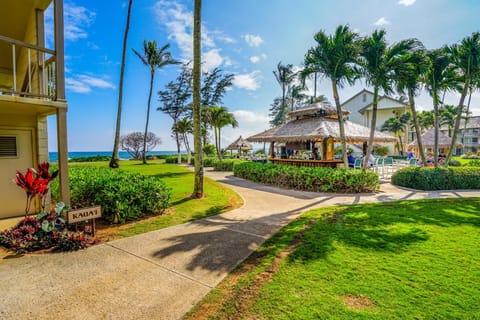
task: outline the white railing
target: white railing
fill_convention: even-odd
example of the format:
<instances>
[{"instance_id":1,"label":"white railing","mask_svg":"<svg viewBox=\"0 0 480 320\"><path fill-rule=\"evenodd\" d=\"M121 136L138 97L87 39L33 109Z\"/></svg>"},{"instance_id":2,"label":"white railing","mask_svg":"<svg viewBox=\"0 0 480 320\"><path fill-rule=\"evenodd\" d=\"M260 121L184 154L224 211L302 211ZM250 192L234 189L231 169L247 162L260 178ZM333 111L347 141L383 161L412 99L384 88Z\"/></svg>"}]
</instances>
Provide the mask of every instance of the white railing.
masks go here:
<instances>
[{"instance_id":1,"label":"white railing","mask_svg":"<svg viewBox=\"0 0 480 320\"><path fill-rule=\"evenodd\" d=\"M55 51L10 38L0 35L0 45L5 48L5 46L10 46L11 54L11 66L4 66L0 71L3 75L2 79L3 83L0 81L0 94L7 95L55 100L56 95L55 58ZM5 61L9 61L8 57L4 57Z\"/></svg>"}]
</instances>

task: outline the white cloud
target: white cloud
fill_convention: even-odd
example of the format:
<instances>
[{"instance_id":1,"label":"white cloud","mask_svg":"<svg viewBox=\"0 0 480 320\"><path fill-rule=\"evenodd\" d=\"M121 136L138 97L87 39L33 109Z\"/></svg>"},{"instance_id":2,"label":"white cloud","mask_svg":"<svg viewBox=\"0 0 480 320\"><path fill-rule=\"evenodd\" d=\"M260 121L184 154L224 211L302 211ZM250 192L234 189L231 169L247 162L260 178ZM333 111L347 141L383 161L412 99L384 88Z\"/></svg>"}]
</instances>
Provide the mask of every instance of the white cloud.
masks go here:
<instances>
[{"instance_id":1,"label":"white cloud","mask_svg":"<svg viewBox=\"0 0 480 320\"><path fill-rule=\"evenodd\" d=\"M236 110L232 112L239 124L238 128L225 127L222 131L222 147L226 147L235 140L236 140L241 134L243 138L248 138L248 137L261 132L271 127L269 123L270 119L267 114L264 114L257 111L240 110Z\"/></svg>"},{"instance_id":2,"label":"white cloud","mask_svg":"<svg viewBox=\"0 0 480 320\"><path fill-rule=\"evenodd\" d=\"M260 74L260 71L253 71L253 72L245 74L236 74L233 79L233 85L238 86L236 87L244 89L248 90L253 91L257 90L260 86L259 80L258 78Z\"/></svg>"},{"instance_id":3,"label":"white cloud","mask_svg":"<svg viewBox=\"0 0 480 320\"><path fill-rule=\"evenodd\" d=\"M382 17L377 20L377 21L373 23L373 25L378 26L390 25L391 24L389 20L388 20L384 17Z\"/></svg>"},{"instance_id":4,"label":"white cloud","mask_svg":"<svg viewBox=\"0 0 480 320\"><path fill-rule=\"evenodd\" d=\"M261 62L259 61L264 60L268 57L267 56L266 54L262 54L258 56L254 56L256 55L250 57L249 59L252 63L256 64L255 63Z\"/></svg>"},{"instance_id":5,"label":"white cloud","mask_svg":"<svg viewBox=\"0 0 480 320\"><path fill-rule=\"evenodd\" d=\"M242 36L242 38L246 41L249 46L254 47L258 47L264 42L262 38L259 36L258 35L247 34Z\"/></svg>"},{"instance_id":6,"label":"white cloud","mask_svg":"<svg viewBox=\"0 0 480 320\"><path fill-rule=\"evenodd\" d=\"M95 13L81 6L77 6L71 3L65 3L64 9L65 31L65 39L70 40L75 40L88 37L88 34L85 28L91 25L95 18Z\"/></svg>"},{"instance_id":7,"label":"white cloud","mask_svg":"<svg viewBox=\"0 0 480 320\"><path fill-rule=\"evenodd\" d=\"M399 0L398 3L398 4L406 6L410 6L414 4L417 1L415 0Z\"/></svg>"},{"instance_id":8,"label":"white cloud","mask_svg":"<svg viewBox=\"0 0 480 320\"><path fill-rule=\"evenodd\" d=\"M224 60L222 56L220 54L220 50L218 49L213 49L204 53L203 58L203 63L202 67L203 71L209 71L221 65Z\"/></svg>"},{"instance_id":9,"label":"white cloud","mask_svg":"<svg viewBox=\"0 0 480 320\"><path fill-rule=\"evenodd\" d=\"M103 78L98 78L87 75L79 75L75 77L68 77L65 79L66 85L66 89L73 92L78 93L88 93L92 91L92 88L107 89L115 89L115 85Z\"/></svg>"}]
</instances>

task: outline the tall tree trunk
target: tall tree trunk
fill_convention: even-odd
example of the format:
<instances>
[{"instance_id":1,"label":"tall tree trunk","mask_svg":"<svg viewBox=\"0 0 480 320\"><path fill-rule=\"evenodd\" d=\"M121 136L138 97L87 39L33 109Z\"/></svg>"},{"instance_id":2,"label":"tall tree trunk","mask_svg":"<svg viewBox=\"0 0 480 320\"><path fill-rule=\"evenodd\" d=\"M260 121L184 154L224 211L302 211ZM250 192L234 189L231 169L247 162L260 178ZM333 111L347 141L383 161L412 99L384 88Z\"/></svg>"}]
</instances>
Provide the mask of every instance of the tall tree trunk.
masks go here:
<instances>
[{"instance_id":1,"label":"tall tree trunk","mask_svg":"<svg viewBox=\"0 0 480 320\"><path fill-rule=\"evenodd\" d=\"M221 160L220 155L219 145L218 140L217 128L216 126L212 126L214 131L215 147L217 152L217 156L219 160Z\"/></svg>"},{"instance_id":2,"label":"tall tree trunk","mask_svg":"<svg viewBox=\"0 0 480 320\"><path fill-rule=\"evenodd\" d=\"M425 152L424 151L422 137L420 127L418 121L413 92L410 89L408 92L410 107L411 107L412 115L413 120L416 133L417 142L421 159L422 163L425 164L426 162Z\"/></svg>"},{"instance_id":3,"label":"tall tree trunk","mask_svg":"<svg viewBox=\"0 0 480 320\"><path fill-rule=\"evenodd\" d=\"M465 132L467 128L468 117L469 113L470 106L473 90L473 88L470 88L469 99L468 98L467 108L465 114L466 114L464 123L464 127L462 133L462 143L464 146L464 140ZM463 153L465 153L465 149L463 149Z\"/></svg>"},{"instance_id":4,"label":"tall tree trunk","mask_svg":"<svg viewBox=\"0 0 480 320\"><path fill-rule=\"evenodd\" d=\"M222 160L223 156L222 157L221 142L221 129L219 126L218 131L218 147L219 155L219 159Z\"/></svg>"},{"instance_id":5,"label":"tall tree trunk","mask_svg":"<svg viewBox=\"0 0 480 320\"><path fill-rule=\"evenodd\" d=\"M119 144L120 134L121 120L123 97L123 87L126 55L126 51L128 35L130 22L131 10L133 0L129 0L126 25L124 35L122 53L122 58L120 74L119 92L118 101L117 114L115 135L112 156L109 164L110 168L119 168Z\"/></svg>"},{"instance_id":6,"label":"tall tree trunk","mask_svg":"<svg viewBox=\"0 0 480 320\"><path fill-rule=\"evenodd\" d=\"M346 153L346 145L345 132L343 118L343 113L341 109L340 99L339 96L338 91L337 84L335 80L332 80L332 85L333 93L337 111L337 115L339 124L340 136L343 159L345 168L348 169L348 159Z\"/></svg>"},{"instance_id":7,"label":"tall tree trunk","mask_svg":"<svg viewBox=\"0 0 480 320\"><path fill-rule=\"evenodd\" d=\"M186 148L187 154L187 165L190 165L191 159L191 152L187 136L186 134L182 134L183 141Z\"/></svg>"},{"instance_id":8,"label":"tall tree trunk","mask_svg":"<svg viewBox=\"0 0 480 320\"><path fill-rule=\"evenodd\" d=\"M317 72L314 72L314 101L312 102L315 102L317 94Z\"/></svg>"},{"instance_id":9,"label":"tall tree trunk","mask_svg":"<svg viewBox=\"0 0 480 320\"><path fill-rule=\"evenodd\" d=\"M202 0L194 0L193 43L193 69L192 78L193 86L192 90L193 96L193 113L194 137L195 159L195 170L194 168L195 175L193 195L194 198L203 198L204 189L203 182L204 178L202 154L201 127L200 85L201 65L201 10Z\"/></svg>"},{"instance_id":10,"label":"tall tree trunk","mask_svg":"<svg viewBox=\"0 0 480 320\"><path fill-rule=\"evenodd\" d=\"M467 79L465 83L461 94L459 103L457 109L457 117L455 121L455 125L451 142L451 145L446 158L445 162L448 166L448 164L453 154L453 150L456 148L457 142L457 138L458 132L460 125L461 116L463 112L464 103L466 96L468 92L469 84L469 79Z\"/></svg>"},{"instance_id":11,"label":"tall tree trunk","mask_svg":"<svg viewBox=\"0 0 480 320\"><path fill-rule=\"evenodd\" d=\"M177 163L180 164L181 164L182 159L181 154L181 146L180 137L178 133L179 132L175 132L175 138L177 146L177 155L178 155L177 159ZM174 127L176 124L176 120L174 123Z\"/></svg>"},{"instance_id":12,"label":"tall tree trunk","mask_svg":"<svg viewBox=\"0 0 480 320\"><path fill-rule=\"evenodd\" d=\"M368 167L368 160L372 152L373 148L374 134L375 134L378 103L378 88L374 86L374 93L372 107L372 115L370 133L367 149L363 165L365 169Z\"/></svg>"},{"instance_id":13,"label":"tall tree trunk","mask_svg":"<svg viewBox=\"0 0 480 320\"><path fill-rule=\"evenodd\" d=\"M144 136L143 145L143 149L142 160L143 164L147 164L146 155L147 149L146 151L147 132L148 134L149 118L150 114L151 100L153 87L154 77L154 71L151 71L150 87L147 108L146 122Z\"/></svg>"},{"instance_id":14,"label":"tall tree trunk","mask_svg":"<svg viewBox=\"0 0 480 320\"><path fill-rule=\"evenodd\" d=\"M434 166L438 168L438 159L439 133L439 113L438 98L437 93L435 90L433 95L434 113Z\"/></svg>"}]
</instances>

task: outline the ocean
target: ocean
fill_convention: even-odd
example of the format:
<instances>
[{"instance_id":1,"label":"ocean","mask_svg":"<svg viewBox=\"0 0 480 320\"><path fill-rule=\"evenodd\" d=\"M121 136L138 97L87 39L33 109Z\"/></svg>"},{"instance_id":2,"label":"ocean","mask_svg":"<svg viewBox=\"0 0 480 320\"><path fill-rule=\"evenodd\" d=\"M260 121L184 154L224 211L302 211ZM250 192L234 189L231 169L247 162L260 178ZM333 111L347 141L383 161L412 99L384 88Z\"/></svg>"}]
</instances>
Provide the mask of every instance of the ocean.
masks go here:
<instances>
[{"instance_id":1,"label":"ocean","mask_svg":"<svg viewBox=\"0 0 480 320\"><path fill-rule=\"evenodd\" d=\"M69 159L75 158L86 157L90 157L99 155L102 156L111 156L112 151L83 151L81 152L69 152L68 155ZM151 151L146 154L149 155L174 155L178 153L175 151ZM49 152L49 162L58 162L58 152ZM131 158L131 157L128 153L124 151L120 151L119 154L120 159L127 160ZM185 151L182 152L185 153Z\"/></svg>"}]
</instances>

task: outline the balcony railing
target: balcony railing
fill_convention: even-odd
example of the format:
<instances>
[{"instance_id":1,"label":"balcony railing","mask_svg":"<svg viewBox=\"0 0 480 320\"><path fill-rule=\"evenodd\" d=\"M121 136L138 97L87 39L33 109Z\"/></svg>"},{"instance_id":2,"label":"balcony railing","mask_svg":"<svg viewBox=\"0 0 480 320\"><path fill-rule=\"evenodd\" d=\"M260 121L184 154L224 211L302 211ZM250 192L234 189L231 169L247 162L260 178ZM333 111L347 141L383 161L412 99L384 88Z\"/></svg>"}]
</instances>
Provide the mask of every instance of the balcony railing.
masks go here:
<instances>
[{"instance_id":1,"label":"balcony railing","mask_svg":"<svg viewBox=\"0 0 480 320\"><path fill-rule=\"evenodd\" d=\"M4 66L0 72L2 76L0 79L0 95L6 95L36 98L50 100L56 100L56 61L55 51L34 45L21 41L0 35L0 44L3 48L7 47L11 53L11 61L6 57L1 60L9 62L10 65Z\"/></svg>"}]
</instances>

